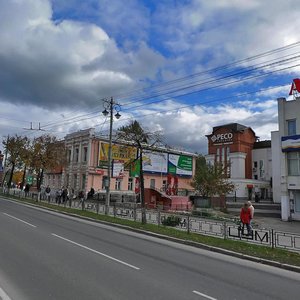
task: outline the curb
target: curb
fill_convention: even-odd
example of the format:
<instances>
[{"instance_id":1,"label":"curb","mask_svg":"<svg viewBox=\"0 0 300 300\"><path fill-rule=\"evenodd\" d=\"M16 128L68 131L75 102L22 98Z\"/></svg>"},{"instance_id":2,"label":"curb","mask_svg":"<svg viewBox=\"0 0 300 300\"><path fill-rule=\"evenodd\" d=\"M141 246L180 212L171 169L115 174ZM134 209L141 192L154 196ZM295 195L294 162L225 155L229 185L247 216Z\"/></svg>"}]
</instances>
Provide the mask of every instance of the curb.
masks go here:
<instances>
[{"instance_id":1,"label":"curb","mask_svg":"<svg viewBox=\"0 0 300 300\"><path fill-rule=\"evenodd\" d=\"M95 219L71 213L69 213L50 208L44 207L31 203L23 203L20 201L4 196L2 197L12 201L16 201L20 203L24 204L38 208L55 212L64 215L66 215L93 222L108 225L108 226L120 228L134 232L162 239L186 245L210 251L250 261L283 269L295 272L300 273L300 267L292 265L282 263L274 261L256 257L244 254L221 248L216 247L196 242L172 237L140 229L133 228L128 226Z\"/></svg>"}]
</instances>

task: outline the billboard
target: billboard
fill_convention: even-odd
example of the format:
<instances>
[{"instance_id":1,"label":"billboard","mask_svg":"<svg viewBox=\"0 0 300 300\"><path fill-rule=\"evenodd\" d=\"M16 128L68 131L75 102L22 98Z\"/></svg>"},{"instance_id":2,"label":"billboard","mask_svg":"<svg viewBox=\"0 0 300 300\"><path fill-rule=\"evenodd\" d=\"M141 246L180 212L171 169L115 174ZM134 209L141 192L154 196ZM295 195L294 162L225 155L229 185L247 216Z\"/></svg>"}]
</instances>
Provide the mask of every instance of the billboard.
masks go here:
<instances>
[{"instance_id":1,"label":"billboard","mask_svg":"<svg viewBox=\"0 0 300 300\"><path fill-rule=\"evenodd\" d=\"M130 146L113 144L112 147L112 160L122 160L125 164L131 160L135 159L137 155L137 149L134 147ZM108 163L108 161L109 143L101 142L99 142L99 155L98 166L101 167L107 167Z\"/></svg>"},{"instance_id":2,"label":"billboard","mask_svg":"<svg viewBox=\"0 0 300 300\"><path fill-rule=\"evenodd\" d=\"M145 151L143 154L143 172L148 172L155 173L166 174L168 169L168 154L166 153L159 152ZM134 177L140 175L140 163L139 159L137 160L131 164L131 167L130 176Z\"/></svg>"},{"instance_id":3,"label":"billboard","mask_svg":"<svg viewBox=\"0 0 300 300\"><path fill-rule=\"evenodd\" d=\"M145 151L143 154L143 171L146 172L158 173L162 173L166 174L168 171L168 154L166 153L159 152Z\"/></svg>"},{"instance_id":4,"label":"billboard","mask_svg":"<svg viewBox=\"0 0 300 300\"><path fill-rule=\"evenodd\" d=\"M170 174L183 175L192 176L193 166L193 157L184 155L169 154L168 163L168 171Z\"/></svg>"}]
</instances>

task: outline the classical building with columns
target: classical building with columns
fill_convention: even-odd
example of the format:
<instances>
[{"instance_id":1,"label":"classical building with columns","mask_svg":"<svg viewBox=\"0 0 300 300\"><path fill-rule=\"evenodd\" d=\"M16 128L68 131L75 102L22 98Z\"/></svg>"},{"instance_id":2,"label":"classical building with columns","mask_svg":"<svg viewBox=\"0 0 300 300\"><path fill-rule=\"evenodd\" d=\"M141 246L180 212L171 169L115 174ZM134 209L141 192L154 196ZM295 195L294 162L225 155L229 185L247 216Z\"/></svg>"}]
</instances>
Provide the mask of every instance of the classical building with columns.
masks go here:
<instances>
[{"instance_id":1,"label":"classical building with columns","mask_svg":"<svg viewBox=\"0 0 300 300\"><path fill-rule=\"evenodd\" d=\"M260 198L268 198L272 197L272 193L270 185L271 177L271 145L270 141L266 141L260 142L252 129L243 125L236 123L232 123L214 127L212 133L206 136L208 140L208 155L205 156L207 162L211 164L220 163L224 166L227 166L225 172L227 177L235 186L235 190L232 194L226 195L227 199L241 200L254 199L256 193Z\"/></svg>"},{"instance_id":2,"label":"classical building with columns","mask_svg":"<svg viewBox=\"0 0 300 300\"><path fill-rule=\"evenodd\" d=\"M91 128L66 135L64 140L65 144L67 161L60 174L56 174L52 171L45 174L45 185L49 185L51 188L56 189L66 186L76 194L80 191L88 192L92 188L103 197L105 194L105 188L107 180L109 140L97 135L94 129ZM143 159L144 187L148 188L169 196L175 195L182 196L186 196L193 192L191 181L195 171L195 163L197 154L163 147L151 147L151 149L144 150ZM130 170L127 163L134 160L138 157L138 150L130 142L112 141L112 159L110 189L112 197L119 198L134 198L138 192L139 188L138 171Z\"/></svg>"}]
</instances>

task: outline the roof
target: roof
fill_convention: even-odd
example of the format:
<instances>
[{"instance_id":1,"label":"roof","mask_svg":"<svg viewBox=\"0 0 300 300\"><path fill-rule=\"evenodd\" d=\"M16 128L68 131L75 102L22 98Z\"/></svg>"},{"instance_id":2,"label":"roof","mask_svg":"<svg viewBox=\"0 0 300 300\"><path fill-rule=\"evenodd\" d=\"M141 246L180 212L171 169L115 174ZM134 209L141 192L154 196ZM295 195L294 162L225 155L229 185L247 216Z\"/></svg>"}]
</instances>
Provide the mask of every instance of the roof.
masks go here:
<instances>
[{"instance_id":1,"label":"roof","mask_svg":"<svg viewBox=\"0 0 300 300\"><path fill-rule=\"evenodd\" d=\"M258 141L254 143L253 148L254 149L260 149L267 148L271 148L271 140L266 140L264 141Z\"/></svg>"},{"instance_id":2,"label":"roof","mask_svg":"<svg viewBox=\"0 0 300 300\"><path fill-rule=\"evenodd\" d=\"M222 126L217 126L213 127L213 132L221 128L225 128L230 129L234 132L244 131L246 129L250 128L238 123L228 123L230 124L220 125Z\"/></svg>"}]
</instances>

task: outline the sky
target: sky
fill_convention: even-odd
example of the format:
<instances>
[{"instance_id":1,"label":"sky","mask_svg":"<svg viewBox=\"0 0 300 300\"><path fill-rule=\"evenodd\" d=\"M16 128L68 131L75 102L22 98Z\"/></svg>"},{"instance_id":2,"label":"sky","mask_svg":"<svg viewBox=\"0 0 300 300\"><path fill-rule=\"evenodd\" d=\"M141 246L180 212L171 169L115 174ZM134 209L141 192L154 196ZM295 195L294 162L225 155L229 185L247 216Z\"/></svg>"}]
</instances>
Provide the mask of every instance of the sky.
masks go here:
<instances>
[{"instance_id":1,"label":"sky","mask_svg":"<svg viewBox=\"0 0 300 300\"><path fill-rule=\"evenodd\" d=\"M102 112L110 99L114 101L114 112L121 113L121 118L113 120L114 131L134 120L138 120L147 132L161 131L163 145L182 150L207 154L207 139L205 135L212 133L212 127L230 123L239 123L252 128L260 140L271 139L271 131L278 130L277 97L288 97L292 80L299 77L300 65L300 38L298 34L300 23L300 6L297 0L220 0L216 1L196 0L84 0L0 0L0 133L2 141L9 135L25 135L32 137L44 134L50 134L62 139L66 134L82 129L93 128L101 135L108 136L110 118L103 116Z\"/></svg>"}]
</instances>

